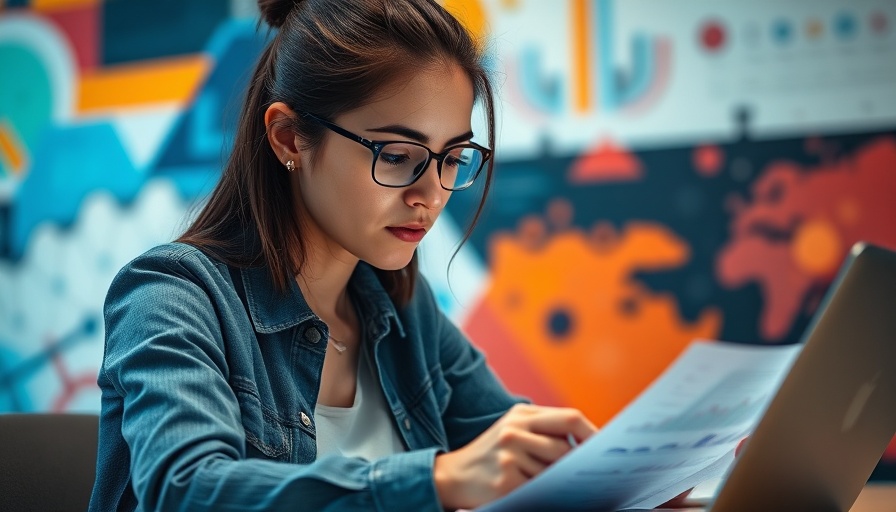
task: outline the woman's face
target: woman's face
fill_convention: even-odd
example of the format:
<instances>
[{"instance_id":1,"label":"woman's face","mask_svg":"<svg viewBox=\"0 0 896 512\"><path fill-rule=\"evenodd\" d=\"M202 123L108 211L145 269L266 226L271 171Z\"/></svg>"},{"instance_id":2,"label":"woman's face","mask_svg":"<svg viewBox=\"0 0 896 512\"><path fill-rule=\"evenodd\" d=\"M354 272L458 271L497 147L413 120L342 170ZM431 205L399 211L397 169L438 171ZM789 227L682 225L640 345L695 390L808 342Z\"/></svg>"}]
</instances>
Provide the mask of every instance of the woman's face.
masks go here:
<instances>
[{"instance_id":1,"label":"woman's face","mask_svg":"<svg viewBox=\"0 0 896 512\"><path fill-rule=\"evenodd\" d=\"M301 169L291 174L293 193L298 195L299 212L312 253L324 249L333 257L350 264L360 259L380 269L395 270L407 265L422 237L429 231L452 194L440 186L434 158L424 173L413 185L402 188L387 188L374 182L371 175L372 151L361 144L327 130L313 162L308 151L301 153ZM340 115L330 121L355 134L372 141L410 141L422 143L438 154L447 146L469 140L474 96L472 83L463 70L453 65L419 72L389 89L372 103Z\"/></svg>"}]
</instances>

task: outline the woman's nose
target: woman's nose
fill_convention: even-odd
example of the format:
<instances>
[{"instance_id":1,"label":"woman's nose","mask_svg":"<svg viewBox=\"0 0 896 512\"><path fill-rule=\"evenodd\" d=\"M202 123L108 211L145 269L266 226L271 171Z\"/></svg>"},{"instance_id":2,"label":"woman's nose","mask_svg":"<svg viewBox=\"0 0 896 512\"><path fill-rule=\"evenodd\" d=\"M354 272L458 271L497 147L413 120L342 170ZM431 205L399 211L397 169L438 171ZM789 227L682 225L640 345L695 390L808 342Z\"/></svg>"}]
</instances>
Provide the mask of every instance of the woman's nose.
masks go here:
<instances>
[{"instance_id":1,"label":"woman's nose","mask_svg":"<svg viewBox=\"0 0 896 512\"><path fill-rule=\"evenodd\" d=\"M417 181L408 187L406 194L406 201L409 206L423 206L428 209L437 209L444 206L445 196L446 190L442 188L438 169L439 163L435 158L431 159L423 173Z\"/></svg>"}]
</instances>

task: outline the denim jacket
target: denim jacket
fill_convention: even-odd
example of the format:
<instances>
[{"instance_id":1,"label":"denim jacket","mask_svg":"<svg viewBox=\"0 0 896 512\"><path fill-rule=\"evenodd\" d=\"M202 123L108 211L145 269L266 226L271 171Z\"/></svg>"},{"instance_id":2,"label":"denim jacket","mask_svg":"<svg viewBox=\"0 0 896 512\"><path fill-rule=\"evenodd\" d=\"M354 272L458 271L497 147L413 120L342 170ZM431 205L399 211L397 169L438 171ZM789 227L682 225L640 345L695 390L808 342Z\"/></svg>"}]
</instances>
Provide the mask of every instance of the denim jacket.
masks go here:
<instances>
[{"instance_id":1,"label":"denim jacket","mask_svg":"<svg viewBox=\"0 0 896 512\"><path fill-rule=\"evenodd\" d=\"M314 417L328 335L327 325L311 311L294 281L286 294L277 294L265 268L232 269L191 246L175 243L156 247L125 266L112 283L105 304L106 338L103 362L98 381L102 394L97 472L90 511L132 510L239 511L268 510L312 511L373 510L384 512L442 510L433 483L434 455L463 446L485 430L519 400L509 395L488 367L483 356L439 310L428 286L421 278L410 304L396 309L370 266L361 262L348 282L363 318L368 353L376 368L391 414L408 451L373 461L336 456L317 458Z\"/></svg>"}]
</instances>

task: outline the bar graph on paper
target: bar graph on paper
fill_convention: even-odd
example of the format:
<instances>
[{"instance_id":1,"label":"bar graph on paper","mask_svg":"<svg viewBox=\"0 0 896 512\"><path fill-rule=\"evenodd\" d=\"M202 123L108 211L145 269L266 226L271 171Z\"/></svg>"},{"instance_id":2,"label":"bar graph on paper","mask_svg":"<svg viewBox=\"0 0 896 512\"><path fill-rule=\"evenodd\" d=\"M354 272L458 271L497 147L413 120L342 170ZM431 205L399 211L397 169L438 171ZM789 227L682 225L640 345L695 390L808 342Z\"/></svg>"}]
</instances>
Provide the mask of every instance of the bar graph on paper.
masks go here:
<instances>
[{"instance_id":1,"label":"bar graph on paper","mask_svg":"<svg viewBox=\"0 0 896 512\"><path fill-rule=\"evenodd\" d=\"M754 393L757 388L762 388L761 383L768 381L768 376L765 372L741 371L729 375L679 414L653 422L649 422L631 427L629 432L654 433L733 427L754 421L764 409L772 393ZM744 395L752 398L744 399Z\"/></svg>"}]
</instances>

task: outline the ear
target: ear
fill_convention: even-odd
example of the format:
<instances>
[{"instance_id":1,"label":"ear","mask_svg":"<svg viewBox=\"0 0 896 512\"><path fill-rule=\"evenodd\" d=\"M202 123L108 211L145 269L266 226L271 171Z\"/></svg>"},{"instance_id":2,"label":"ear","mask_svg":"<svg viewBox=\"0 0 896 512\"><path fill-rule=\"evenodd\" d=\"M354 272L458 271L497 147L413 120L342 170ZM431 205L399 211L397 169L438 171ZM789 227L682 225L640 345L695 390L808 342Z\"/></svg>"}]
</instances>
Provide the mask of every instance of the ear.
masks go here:
<instances>
[{"instance_id":1,"label":"ear","mask_svg":"<svg viewBox=\"0 0 896 512\"><path fill-rule=\"evenodd\" d=\"M284 102L275 102L268 107L264 116L267 138L277 158L285 165L287 161L293 160L298 167L300 165L299 150L296 139L296 133L291 129L292 121L296 115Z\"/></svg>"}]
</instances>

